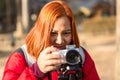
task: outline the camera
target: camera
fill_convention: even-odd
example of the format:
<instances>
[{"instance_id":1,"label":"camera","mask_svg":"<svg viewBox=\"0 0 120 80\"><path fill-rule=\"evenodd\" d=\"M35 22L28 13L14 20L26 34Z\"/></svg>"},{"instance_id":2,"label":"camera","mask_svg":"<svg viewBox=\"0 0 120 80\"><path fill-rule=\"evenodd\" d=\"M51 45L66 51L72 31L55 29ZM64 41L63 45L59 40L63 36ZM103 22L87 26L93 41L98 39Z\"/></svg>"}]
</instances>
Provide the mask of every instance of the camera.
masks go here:
<instances>
[{"instance_id":1,"label":"camera","mask_svg":"<svg viewBox=\"0 0 120 80\"><path fill-rule=\"evenodd\" d=\"M56 53L56 52L51 53L54 54L60 54L62 56L62 60L66 63L70 65L74 65L77 64L82 61L79 48L75 48L75 45L67 45L66 48L67 49L59 50L60 51Z\"/></svg>"},{"instance_id":2,"label":"camera","mask_svg":"<svg viewBox=\"0 0 120 80\"><path fill-rule=\"evenodd\" d=\"M73 44L74 45L68 45L67 44L66 49L60 50L58 52L54 52L51 54L60 54L62 56L62 60L67 64L62 64L58 70L56 70L61 72L58 74L58 80L81 80L83 77L83 73L82 68L85 60L84 49L82 47L78 48L75 48L77 47Z\"/></svg>"}]
</instances>

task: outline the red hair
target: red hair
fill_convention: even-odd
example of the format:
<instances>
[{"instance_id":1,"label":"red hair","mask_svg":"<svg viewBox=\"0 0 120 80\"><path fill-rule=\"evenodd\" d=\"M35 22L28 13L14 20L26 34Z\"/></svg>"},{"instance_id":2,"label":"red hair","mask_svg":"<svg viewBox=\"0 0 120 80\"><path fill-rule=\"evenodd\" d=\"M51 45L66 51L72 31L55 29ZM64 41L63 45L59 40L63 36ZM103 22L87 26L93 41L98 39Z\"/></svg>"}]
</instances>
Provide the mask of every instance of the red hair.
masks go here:
<instances>
[{"instance_id":1,"label":"red hair","mask_svg":"<svg viewBox=\"0 0 120 80\"><path fill-rule=\"evenodd\" d=\"M48 3L42 8L42 9L34 26L28 34L25 41L26 41L26 44L28 53L36 57L36 59L37 59L41 51L47 47L50 46L50 34L53 28L55 20L59 17L62 16L66 16L70 19L71 23L72 39L71 43L75 44L77 48L78 47L80 46L79 41L79 40L76 29L74 17L71 10L67 4L63 1L52 1Z\"/></svg>"}]
</instances>

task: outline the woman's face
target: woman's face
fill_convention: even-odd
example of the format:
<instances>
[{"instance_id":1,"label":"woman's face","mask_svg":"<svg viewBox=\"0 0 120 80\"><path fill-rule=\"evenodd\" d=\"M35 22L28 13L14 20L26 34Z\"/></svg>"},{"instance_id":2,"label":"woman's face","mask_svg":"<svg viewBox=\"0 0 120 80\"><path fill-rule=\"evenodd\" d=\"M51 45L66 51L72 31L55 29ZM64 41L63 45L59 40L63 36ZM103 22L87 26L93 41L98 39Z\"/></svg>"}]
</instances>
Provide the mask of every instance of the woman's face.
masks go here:
<instances>
[{"instance_id":1,"label":"woman's face","mask_svg":"<svg viewBox=\"0 0 120 80\"><path fill-rule=\"evenodd\" d=\"M71 24L69 19L67 18L69 17L63 16L58 18L57 19L54 24L53 31L52 29L51 36L50 35L51 39L50 42L51 40L51 45L52 45L57 48L60 49L64 49L67 47L65 46L71 43L71 38L72 40L71 35Z\"/></svg>"}]
</instances>

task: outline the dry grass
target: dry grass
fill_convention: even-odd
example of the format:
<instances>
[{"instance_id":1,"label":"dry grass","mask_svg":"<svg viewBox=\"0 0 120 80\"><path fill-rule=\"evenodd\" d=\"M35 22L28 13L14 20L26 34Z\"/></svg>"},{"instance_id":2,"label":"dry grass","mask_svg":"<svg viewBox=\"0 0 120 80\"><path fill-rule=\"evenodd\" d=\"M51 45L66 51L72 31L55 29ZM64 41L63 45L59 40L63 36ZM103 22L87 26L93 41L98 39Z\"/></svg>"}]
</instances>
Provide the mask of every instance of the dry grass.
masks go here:
<instances>
[{"instance_id":1,"label":"dry grass","mask_svg":"<svg viewBox=\"0 0 120 80\"><path fill-rule=\"evenodd\" d=\"M116 23L115 25L116 20L115 22L115 17L106 17L102 18L90 19L83 20L85 21L81 24L83 27L83 31L81 32L79 32L79 36L82 47L83 46L87 49L89 53L95 62L96 67L99 75L101 79L102 80L114 80L115 76L114 72L116 71L114 69L115 65L115 60L116 56L115 52L116 48L116 44L115 39L116 39L115 35Z\"/></svg>"},{"instance_id":2,"label":"dry grass","mask_svg":"<svg viewBox=\"0 0 120 80\"><path fill-rule=\"evenodd\" d=\"M116 22L115 24L116 20L115 16L110 16L112 17L106 17L91 19L87 19L83 21L81 25L83 26L83 32L85 32L94 34L98 35L96 34L107 34L105 33L109 34L113 34L115 31Z\"/></svg>"},{"instance_id":3,"label":"dry grass","mask_svg":"<svg viewBox=\"0 0 120 80\"><path fill-rule=\"evenodd\" d=\"M102 80L114 80L114 75L115 59L116 56L115 51L116 50L115 43L115 35L103 35L95 36L88 34L81 34L80 32L79 37L80 35L81 45L83 46L87 49L90 55L93 59L95 63L98 73L101 79Z\"/></svg>"}]
</instances>

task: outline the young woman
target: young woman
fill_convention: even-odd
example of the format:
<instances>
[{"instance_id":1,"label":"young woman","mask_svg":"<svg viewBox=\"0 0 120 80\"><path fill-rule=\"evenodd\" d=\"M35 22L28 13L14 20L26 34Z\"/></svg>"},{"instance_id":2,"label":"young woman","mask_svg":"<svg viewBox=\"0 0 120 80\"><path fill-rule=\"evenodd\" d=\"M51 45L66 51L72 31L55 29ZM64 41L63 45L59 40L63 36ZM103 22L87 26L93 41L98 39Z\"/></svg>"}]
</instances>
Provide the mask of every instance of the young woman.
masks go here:
<instances>
[{"instance_id":1,"label":"young woman","mask_svg":"<svg viewBox=\"0 0 120 80\"><path fill-rule=\"evenodd\" d=\"M73 45L73 44L77 47L75 48L79 48L82 46L80 46L78 37L76 29L74 17L68 5L64 2L59 0L60 1L52 1L46 4L42 9L34 26L28 34L25 41L25 44L20 48L14 52L13 53L9 58L6 64L3 77L2 80L58 80L58 75L59 75L61 71L59 73L58 67L60 70L60 67L66 63L62 58L62 57L59 52L61 50L66 49L67 44L68 45ZM83 73L82 72L82 77L77 80L100 80L100 79L97 73L94 62L89 55L87 51L83 48L82 48L84 52L83 56L82 56L84 60L82 60L82 66L80 69ZM59 53L57 54L51 54L55 52ZM70 80L68 79L63 79L66 80ZM71 73L72 74L74 75L74 73ZM77 73L77 72L75 73L76 75Z\"/></svg>"}]
</instances>

